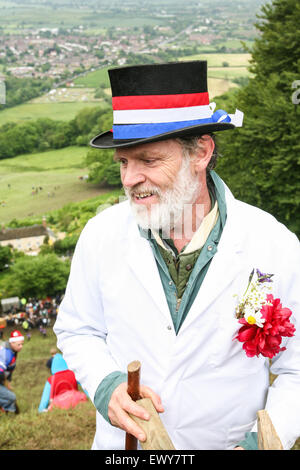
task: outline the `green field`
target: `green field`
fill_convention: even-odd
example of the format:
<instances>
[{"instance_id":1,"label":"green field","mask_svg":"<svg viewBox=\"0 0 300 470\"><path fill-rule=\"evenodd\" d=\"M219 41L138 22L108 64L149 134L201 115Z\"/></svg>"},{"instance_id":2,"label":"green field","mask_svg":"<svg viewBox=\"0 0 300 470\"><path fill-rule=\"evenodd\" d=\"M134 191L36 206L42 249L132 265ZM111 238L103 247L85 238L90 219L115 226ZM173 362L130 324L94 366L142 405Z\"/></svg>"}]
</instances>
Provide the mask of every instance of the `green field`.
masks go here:
<instances>
[{"instance_id":1,"label":"green field","mask_svg":"<svg viewBox=\"0 0 300 470\"><path fill-rule=\"evenodd\" d=\"M11 159L0 160L0 223L7 223L15 218L20 219L37 215L42 215L54 209L59 209L69 202L75 202L94 197L104 192L98 186L79 179L79 177L89 174L84 162L88 147L68 147L63 149L19 156ZM42 187L43 189L33 193L34 189Z\"/></svg>"},{"instance_id":2,"label":"green field","mask_svg":"<svg viewBox=\"0 0 300 470\"><path fill-rule=\"evenodd\" d=\"M29 102L13 107L5 109L0 112L0 126L1 126L8 122L24 122L41 118L49 118L55 120L69 121L75 117L78 112L87 107L99 106L99 102L93 101L94 102L85 101L80 102L55 102L51 103L47 102L39 102L29 103Z\"/></svg>"},{"instance_id":3,"label":"green field","mask_svg":"<svg viewBox=\"0 0 300 470\"><path fill-rule=\"evenodd\" d=\"M223 62L227 62L230 67L246 67L248 66L251 55L246 53L230 53L226 54L222 53L212 53L208 54L197 54L179 59L184 61L189 60L206 60L208 64L208 68L213 67L222 67Z\"/></svg>"},{"instance_id":4,"label":"green field","mask_svg":"<svg viewBox=\"0 0 300 470\"><path fill-rule=\"evenodd\" d=\"M105 67L105 68L100 69L90 72L83 76L79 77L78 78L74 80L74 85L77 86L81 86L89 88L97 88L101 85L105 84L105 87L109 87L110 85L109 79L107 71L109 67Z\"/></svg>"},{"instance_id":5,"label":"green field","mask_svg":"<svg viewBox=\"0 0 300 470\"><path fill-rule=\"evenodd\" d=\"M208 70L208 77L211 78L222 78L229 81L233 80L237 78L245 77L249 77L250 74L246 67L210 67Z\"/></svg>"},{"instance_id":6,"label":"green field","mask_svg":"<svg viewBox=\"0 0 300 470\"><path fill-rule=\"evenodd\" d=\"M251 55L246 53L230 53L226 54L220 53L207 53L205 54L199 54L185 57L180 59L184 61L191 60L206 60L208 65L208 77L212 79L212 78L221 79L228 81L229 83L236 78L247 77L250 75L248 68ZM217 96L215 91L213 88L213 95ZM231 85L228 85L227 88L228 90Z\"/></svg>"},{"instance_id":7,"label":"green field","mask_svg":"<svg viewBox=\"0 0 300 470\"><path fill-rule=\"evenodd\" d=\"M165 24L165 18L151 18L139 13L138 9L134 12L122 12L117 15L111 12L107 12L106 5L100 5L96 8L81 5L81 7L74 6L60 5L53 6L45 4L41 5L28 5L25 1L14 4L6 2L0 2L2 26L5 33L10 33L15 34L24 29L49 28L61 27L68 28L82 26L88 29L89 33L96 34L109 27L118 27L121 23L123 27L141 27L145 25L154 26L158 24Z\"/></svg>"}]
</instances>

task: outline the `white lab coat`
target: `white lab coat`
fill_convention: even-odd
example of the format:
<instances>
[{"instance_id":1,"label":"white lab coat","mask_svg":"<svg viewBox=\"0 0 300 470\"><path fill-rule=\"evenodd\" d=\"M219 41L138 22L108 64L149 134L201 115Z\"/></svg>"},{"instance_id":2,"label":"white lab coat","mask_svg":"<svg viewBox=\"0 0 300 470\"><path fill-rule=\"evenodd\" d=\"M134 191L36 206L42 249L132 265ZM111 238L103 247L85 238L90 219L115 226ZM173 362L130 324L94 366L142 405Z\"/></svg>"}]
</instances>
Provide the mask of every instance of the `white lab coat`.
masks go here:
<instances>
[{"instance_id":1,"label":"white lab coat","mask_svg":"<svg viewBox=\"0 0 300 470\"><path fill-rule=\"evenodd\" d=\"M134 360L141 361L141 382L160 394L165 411L161 418L176 449L232 449L245 435L245 431L255 431L256 412L261 409L267 409L285 449L291 448L300 434L300 403L299 280L300 252L298 239L272 216L261 210L236 200L226 186L227 220L219 245L200 290L178 334L176 335L156 264L149 242L141 237L127 201L107 209L90 220L82 232L73 258L70 276L64 299L60 307L54 330L58 337L58 344L68 365L75 373L77 379L88 392L92 400L99 384L106 375L116 370L127 371L127 364ZM283 306L293 310L292 322L296 325L296 335L291 338L284 338L282 344L288 348L273 359L272 372L279 376L273 386L269 388L268 358L260 357L247 358L241 343L233 339L241 326L235 317L236 295L241 296L245 291L252 268L273 274L273 295L281 299ZM125 432L112 426L97 412L97 428L92 449L124 449Z\"/></svg>"}]
</instances>

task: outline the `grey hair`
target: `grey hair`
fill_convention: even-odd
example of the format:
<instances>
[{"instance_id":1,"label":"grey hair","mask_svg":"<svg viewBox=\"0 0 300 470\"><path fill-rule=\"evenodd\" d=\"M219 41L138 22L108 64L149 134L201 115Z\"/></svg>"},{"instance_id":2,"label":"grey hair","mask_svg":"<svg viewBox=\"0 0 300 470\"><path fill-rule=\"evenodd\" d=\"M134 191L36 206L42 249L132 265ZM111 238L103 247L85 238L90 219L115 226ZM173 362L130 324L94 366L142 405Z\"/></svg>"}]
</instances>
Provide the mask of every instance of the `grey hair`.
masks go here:
<instances>
[{"instance_id":1,"label":"grey hair","mask_svg":"<svg viewBox=\"0 0 300 470\"><path fill-rule=\"evenodd\" d=\"M199 147L201 148L201 143L199 140L203 137L201 136L186 136L188 137L184 137L178 138L175 140L181 144L184 151L190 155L196 152ZM216 167L217 161L219 154L216 140L216 136L213 134L208 134L212 139L214 143L214 150L206 170L212 170Z\"/></svg>"}]
</instances>

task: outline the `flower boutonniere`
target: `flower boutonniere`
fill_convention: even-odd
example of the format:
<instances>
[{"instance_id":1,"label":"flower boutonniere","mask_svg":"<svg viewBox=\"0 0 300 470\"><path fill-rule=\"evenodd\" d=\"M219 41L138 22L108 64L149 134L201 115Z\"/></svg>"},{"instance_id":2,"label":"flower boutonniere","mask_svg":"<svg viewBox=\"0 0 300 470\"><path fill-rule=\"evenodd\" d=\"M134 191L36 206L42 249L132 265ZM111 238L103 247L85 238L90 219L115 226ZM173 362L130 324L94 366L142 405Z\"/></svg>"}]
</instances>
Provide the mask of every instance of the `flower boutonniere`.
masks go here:
<instances>
[{"instance_id":1,"label":"flower boutonniere","mask_svg":"<svg viewBox=\"0 0 300 470\"><path fill-rule=\"evenodd\" d=\"M286 349L285 347L280 347L283 336L290 337L294 335L295 328L289 319L292 313L290 309L282 307L280 299L277 299L270 293L273 274L265 274L256 269L251 272L247 288L236 309L236 313L239 323L243 325L239 330L237 336L234 338L243 343L243 347L248 357L252 357L261 355L265 357L272 358L278 353Z\"/></svg>"}]
</instances>

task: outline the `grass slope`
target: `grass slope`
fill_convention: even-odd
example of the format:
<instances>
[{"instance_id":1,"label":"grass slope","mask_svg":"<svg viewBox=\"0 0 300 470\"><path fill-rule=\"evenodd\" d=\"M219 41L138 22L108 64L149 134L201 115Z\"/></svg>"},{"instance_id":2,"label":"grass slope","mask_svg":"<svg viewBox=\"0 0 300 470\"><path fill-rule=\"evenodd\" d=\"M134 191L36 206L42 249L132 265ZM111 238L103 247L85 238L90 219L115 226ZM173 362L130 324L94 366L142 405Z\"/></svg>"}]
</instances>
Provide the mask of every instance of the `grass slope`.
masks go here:
<instances>
[{"instance_id":1,"label":"grass slope","mask_svg":"<svg viewBox=\"0 0 300 470\"><path fill-rule=\"evenodd\" d=\"M46 118L63 121L70 121L84 108L95 106L99 106L99 102L95 101L77 101L63 102L43 102L42 99L33 102L28 102L20 105L5 109L0 112L0 127L8 122L27 122L41 118Z\"/></svg>"},{"instance_id":2,"label":"grass slope","mask_svg":"<svg viewBox=\"0 0 300 470\"><path fill-rule=\"evenodd\" d=\"M52 210L57 209L70 202L75 202L94 197L106 191L100 189L95 185L78 178L89 173L84 162L87 151L87 147L68 147L62 149L49 151L33 154L23 155L10 159L0 160L0 223L6 223L15 218L20 219L37 215L41 215ZM32 194L32 187L43 187L36 194Z\"/></svg>"},{"instance_id":3,"label":"grass slope","mask_svg":"<svg viewBox=\"0 0 300 470\"><path fill-rule=\"evenodd\" d=\"M100 69L99 69L88 73L82 76L81 76L74 80L74 85L77 86L89 88L97 88L102 85L105 85L106 87L110 87L109 77L107 72L110 67L105 67Z\"/></svg>"},{"instance_id":4,"label":"grass slope","mask_svg":"<svg viewBox=\"0 0 300 470\"><path fill-rule=\"evenodd\" d=\"M0 414L0 450L87 450L91 448L95 430L95 409L92 403L88 401L79 405L75 409L65 410L55 409L47 413L38 413L38 408L45 382L50 374L49 370L46 366L46 362L50 355L50 349L56 346L56 338L51 328L48 329L46 338L42 337L37 329L32 330L30 341L26 340L22 351L18 356L12 382L13 389L16 394L21 413L17 415L8 415ZM5 339L9 338L10 328L6 328Z\"/></svg>"}]
</instances>

